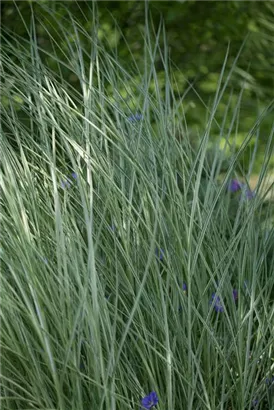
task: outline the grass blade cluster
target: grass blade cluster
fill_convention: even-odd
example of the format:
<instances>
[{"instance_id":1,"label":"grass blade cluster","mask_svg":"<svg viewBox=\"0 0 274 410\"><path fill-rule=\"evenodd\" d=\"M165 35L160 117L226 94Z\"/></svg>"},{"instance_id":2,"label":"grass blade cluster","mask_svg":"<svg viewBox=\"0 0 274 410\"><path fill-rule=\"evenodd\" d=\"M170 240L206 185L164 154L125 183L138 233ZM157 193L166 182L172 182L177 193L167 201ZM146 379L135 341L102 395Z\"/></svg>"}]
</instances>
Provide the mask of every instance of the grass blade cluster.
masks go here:
<instances>
[{"instance_id":1,"label":"grass blade cluster","mask_svg":"<svg viewBox=\"0 0 274 410\"><path fill-rule=\"evenodd\" d=\"M271 111L271 106L255 120L254 125L237 151L234 144L240 119L241 94L231 123L218 124L215 115L236 64L229 72L224 61L214 102L208 107L203 136L187 126L186 96L177 96L167 45L161 50L158 39L165 34L162 26L154 33L147 16L147 28L144 34L144 70L139 70L133 62L133 72L129 74L115 56L106 51L96 36L97 21L94 16L94 33L88 33L67 13L58 29L63 40L68 38L66 19L73 29L62 61L53 50L59 46L55 35L48 29L53 52L49 55L37 42L34 22L30 27L28 40L18 38L18 44L11 43L7 31L2 40L1 213L1 392L3 409L80 409L140 409L141 399L150 393L158 409L220 410L274 409L273 327L274 323L274 256L273 201L266 201L263 181L269 172L268 163L273 151L273 129L270 135L256 191L251 195L248 180L256 152L250 152L250 170L244 172L240 158L250 150L250 140L259 141L261 124ZM155 63L155 55L161 58L166 75L163 95ZM78 89L72 89L66 76L68 71L78 78ZM91 48L87 51L80 42L83 37L89 37ZM219 128L219 140L212 142L211 128ZM59 76L51 70L49 61L58 67ZM233 179L241 180L241 184L230 185Z\"/></svg>"}]
</instances>

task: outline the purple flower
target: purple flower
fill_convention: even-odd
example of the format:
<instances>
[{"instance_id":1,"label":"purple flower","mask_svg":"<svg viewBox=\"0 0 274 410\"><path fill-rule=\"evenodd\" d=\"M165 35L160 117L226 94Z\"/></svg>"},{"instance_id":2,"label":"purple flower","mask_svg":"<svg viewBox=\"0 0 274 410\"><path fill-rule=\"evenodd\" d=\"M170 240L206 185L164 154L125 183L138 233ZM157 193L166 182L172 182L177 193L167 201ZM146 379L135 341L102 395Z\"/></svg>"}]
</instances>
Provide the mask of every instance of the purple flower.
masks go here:
<instances>
[{"instance_id":1,"label":"purple flower","mask_svg":"<svg viewBox=\"0 0 274 410\"><path fill-rule=\"evenodd\" d=\"M213 304L214 308L216 312L223 312L224 310L224 308L221 302L221 300L219 296L216 296L215 292L214 294L213 292L212 297L210 301L210 304Z\"/></svg>"},{"instance_id":2,"label":"purple flower","mask_svg":"<svg viewBox=\"0 0 274 410\"><path fill-rule=\"evenodd\" d=\"M150 409L155 406L156 406L159 400L157 395L156 392L153 391L143 398L141 401L142 406L141 409Z\"/></svg>"},{"instance_id":3,"label":"purple flower","mask_svg":"<svg viewBox=\"0 0 274 410\"><path fill-rule=\"evenodd\" d=\"M70 185L71 185L69 180L64 180L61 182L61 186L64 190L67 186L69 189Z\"/></svg>"},{"instance_id":4,"label":"purple flower","mask_svg":"<svg viewBox=\"0 0 274 410\"><path fill-rule=\"evenodd\" d=\"M254 192L249 189L245 189L245 198L249 200L253 198L254 198L255 194Z\"/></svg>"},{"instance_id":5,"label":"purple flower","mask_svg":"<svg viewBox=\"0 0 274 410\"><path fill-rule=\"evenodd\" d=\"M255 193L249 189L246 185L235 179L232 179L229 184L228 186L228 190L231 192L236 192L240 190L242 190L243 194L243 198L246 199L250 200L251 199L255 196Z\"/></svg>"},{"instance_id":6,"label":"purple flower","mask_svg":"<svg viewBox=\"0 0 274 410\"><path fill-rule=\"evenodd\" d=\"M161 261L163 261L164 257L164 253L163 249L156 248L155 253L156 257Z\"/></svg>"},{"instance_id":7,"label":"purple flower","mask_svg":"<svg viewBox=\"0 0 274 410\"><path fill-rule=\"evenodd\" d=\"M235 192L239 191L242 187L242 183L239 181L235 179L232 179L229 184L228 189L231 192Z\"/></svg>"},{"instance_id":8,"label":"purple flower","mask_svg":"<svg viewBox=\"0 0 274 410\"><path fill-rule=\"evenodd\" d=\"M141 113L137 113L128 117L128 120L133 123L134 122L140 121L143 117Z\"/></svg>"},{"instance_id":9,"label":"purple flower","mask_svg":"<svg viewBox=\"0 0 274 410\"><path fill-rule=\"evenodd\" d=\"M185 292L186 294L187 290L187 286L186 283L183 283L182 288L183 288L183 292Z\"/></svg>"},{"instance_id":10,"label":"purple flower","mask_svg":"<svg viewBox=\"0 0 274 410\"><path fill-rule=\"evenodd\" d=\"M233 298L236 303L236 300L238 300L238 290L237 289L233 289L233 293L232 291L233 295Z\"/></svg>"},{"instance_id":11,"label":"purple flower","mask_svg":"<svg viewBox=\"0 0 274 410\"><path fill-rule=\"evenodd\" d=\"M70 188L72 181L67 177L65 180L61 181L61 186L63 189L68 188ZM77 174L74 172L72 172L71 175L73 179L77 179Z\"/></svg>"},{"instance_id":12,"label":"purple flower","mask_svg":"<svg viewBox=\"0 0 274 410\"><path fill-rule=\"evenodd\" d=\"M252 407L255 408L257 407L259 402L258 399L254 399L252 402Z\"/></svg>"}]
</instances>

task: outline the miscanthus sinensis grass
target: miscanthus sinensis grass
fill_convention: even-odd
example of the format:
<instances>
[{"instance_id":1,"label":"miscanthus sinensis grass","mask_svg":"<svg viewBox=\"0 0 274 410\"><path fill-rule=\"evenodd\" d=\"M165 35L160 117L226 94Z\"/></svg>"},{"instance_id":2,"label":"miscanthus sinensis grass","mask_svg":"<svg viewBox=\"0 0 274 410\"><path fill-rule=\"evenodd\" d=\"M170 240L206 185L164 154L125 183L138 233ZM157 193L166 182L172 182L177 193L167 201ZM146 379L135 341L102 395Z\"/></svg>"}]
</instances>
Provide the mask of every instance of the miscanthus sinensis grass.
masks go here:
<instances>
[{"instance_id":1,"label":"miscanthus sinensis grass","mask_svg":"<svg viewBox=\"0 0 274 410\"><path fill-rule=\"evenodd\" d=\"M43 49L33 40L18 39L18 43L9 43L9 32L2 39L2 75L1 184L2 194L1 217L1 391L2 409L78 409L137 409L141 408L213 410L274 409L273 380L274 372L273 333L274 319L273 298L274 274L272 209L265 202L261 186L274 147L271 130L257 189L249 196L247 181L256 153L250 152L250 168L247 174L243 173L239 160L253 138L259 141L261 123L268 112L257 118L238 151L233 150L233 138L240 116L240 103L226 134L215 118L224 90L228 85L233 68L225 75L225 62L202 136L195 136L197 144L192 144L184 110L184 99L175 98L171 84L172 73L166 51L159 48L160 31L151 37L148 27L144 37L144 71L129 74L115 58L107 53L99 42L72 19L73 34L68 53L61 61L53 51L50 57L60 69L58 75L50 70ZM219 142L225 140L225 150L217 149L209 162L207 148L212 147L211 130L213 124L219 126ZM166 75L165 96L161 94L154 62L156 54L161 56ZM63 73L66 68L79 78L79 91L71 88ZM80 35L90 38L91 54L81 46ZM61 38L66 39L66 25L64 21L59 27ZM153 78L154 91L149 90Z\"/></svg>"}]
</instances>

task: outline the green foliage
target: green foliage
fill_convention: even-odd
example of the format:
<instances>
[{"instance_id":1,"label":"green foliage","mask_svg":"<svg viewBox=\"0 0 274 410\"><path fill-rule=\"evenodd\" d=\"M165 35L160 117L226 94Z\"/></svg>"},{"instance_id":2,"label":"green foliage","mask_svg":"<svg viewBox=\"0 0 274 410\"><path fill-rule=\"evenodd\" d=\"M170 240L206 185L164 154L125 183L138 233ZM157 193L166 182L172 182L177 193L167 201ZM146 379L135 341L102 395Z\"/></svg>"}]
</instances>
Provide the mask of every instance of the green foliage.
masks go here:
<instances>
[{"instance_id":1,"label":"green foliage","mask_svg":"<svg viewBox=\"0 0 274 410\"><path fill-rule=\"evenodd\" d=\"M142 62L140 49L132 49L131 64L127 61L131 47L125 48L123 57L113 43L97 34L100 28L108 37L113 23L100 23L103 6L98 5L99 21L94 8L90 26L84 2L78 9L76 3L30 2L35 16L26 13L28 5L17 3L27 26L12 35L5 27L2 39L2 114L1 143L2 157L1 190L2 245L1 252L1 392L3 409L15 410L40 409L134 409L140 407L140 399L155 389L159 397L158 410L180 410L250 410L257 399L260 410L273 409L272 391L264 381L273 376L273 344L274 256L273 205L265 202L263 182L270 169L273 156L273 127L264 137L266 141L256 195L248 200L243 191L229 192L228 185L232 178L238 178L247 184L256 160L262 130L272 109L258 112L253 122L244 123L247 130L239 142L244 112L244 88L232 92L238 65L227 55L219 69L215 93L201 115L194 102L173 89L184 80L169 61L167 41L162 25L156 33L147 22L143 29ZM142 5L108 4L114 15L119 7L142 17ZM206 10L206 4L185 3L185 11ZM179 16L163 2L162 9L172 21ZM210 301L214 292L224 310L219 313ZM236 3L227 3L228 10L240 9ZM203 127L193 127L193 114ZM199 31L194 15L189 22ZM238 300L233 299L233 289L238 291ZM139 28L128 20L134 32ZM215 3L206 3L211 11ZM77 24L82 13L83 24Z\"/></svg>"},{"instance_id":2,"label":"green foliage","mask_svg":"<svg viewBox=\"0 0 274 410\"><path fill-rule=\"evenodd\" d=\"M232 117L236 109L240 90L244 90L241 99L242 120L238 125L237 134L242 140L259 115L273 100L273 70L274 58L272 37L274 25L274 5L270 2L204 2L200 1L182 2L152 1L149 7L150 17L146 13L146 2L72 2L68 4L52 1L41 2L3 2L2 11L2 25L5 37L8 30L12 35L10 40L13 44L17 41L14 33L27 38L32 17L36 22L36 36L38 44L49 53L44 58L49 68L60 75L60 65L57 59L52 57L52 53L62 60L66 57L68 65L75 63L73 55L78 52L74 48L75 41L80 42L83 48L83 62L87 64L93 47L86 33L97 33L100 43L122 61L125 68L130 72L136 65L141 72L145 71L144 63L147 59L143 54L143 39L148 24L157 27L163 18L169 47L166 51L172 60L174 77L171 90L178 96L184 95L184 110L187 110L189 127L199 133L203 132L204 121L208 114L206 108L214 96L217 86L222 63L228 50L226 73L235 64L229 85L225 90L222 102L215 114L215 120L222 124L223 117L227 116L227 127L233 121ZM165 99L165 70L159 53L155 60L156 72L160 95ZM262 124L259 150L262 158L268 135L272 126L272 116L270 113ZM64 80L79 89L78 76L67 67L62 66L61 73ZM119 93L125 98L128 78L121 85L117 84ZM254 168L258 172L261 165L259 156ZM212 128L213 137L217 138L219 130ZM159 46L164 49L164 40L159 38ZM151 79L150 89L153 90L155 80ZM73 23L67 13L72 15L77 23ZM246 160L241 163L247 169ZM135 104L129 101L131 107ZM226 134L228 129L223 129ZM118 27L115 18L119 23Z\"/></svg>"}]
</instances>

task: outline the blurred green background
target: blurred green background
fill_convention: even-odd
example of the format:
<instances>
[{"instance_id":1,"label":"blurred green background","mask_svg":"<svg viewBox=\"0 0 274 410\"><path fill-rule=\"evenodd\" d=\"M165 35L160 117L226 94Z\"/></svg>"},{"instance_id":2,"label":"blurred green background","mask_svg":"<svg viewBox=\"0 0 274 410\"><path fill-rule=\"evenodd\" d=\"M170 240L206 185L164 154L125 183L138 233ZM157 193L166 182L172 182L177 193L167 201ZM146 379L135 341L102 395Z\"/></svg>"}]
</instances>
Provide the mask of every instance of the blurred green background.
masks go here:
<instances>
[{"instance_id":1,"label":"blurred green background","mask_svg":"<svg viewBox=\"0 0 274 410\"><path fill-rule=\"evenodd\" d=\"M236 138L236 145L240 145L260 114L273 103L274 77L274 3L258 1L154 1L149 3L148 19L156 31L160 23L164 23L167 39L169 56L173 73L174 95L179 97L185 94L184 105L190 135L201 135L204 130L208 112L207 108L213 101L223 63L228 54L224 79L240 53L230 80L216 114L216 118L221 125L225 115L226 121L222 130L224 137L228 131L242 90L237 130L233 133ZM35 36L40 47L56 54L62 59L70 53L69 42L74 43L75 31L68 17L70 13L86 31L91 32L95 22L95 10L97 10L99 25L98 36L108 51L112 52L129 72L136 66L142 71L144 67L144 53L143 49L146 18L146 1L107 1L87 2L42 0L38 2L29 1L19 2L3 1L1 8L1 22L3 38L15 43L18 35L28 39L31 19L35 19L36 27ZM273 111L271 107L268 113L261 122L259 129L259 140L258 153L253 172L258 173L263 158L266 145L273 126ZM79 88L78 79L69 69L62 68L62 76L72 87ZM160 57L155 63L163 96L165 89L165 73ZM45 60L49 68L58 74L59 67L55 59L46 55ZM60 38L58 24L66 20L67 38ZM80 39L84 49L91 50L87 38L80 33ZM212 132L212 138L216 139L220 132L217 126ZM14 101L20 111L20 97L15 95ZM248 152L247 158L243 158L243 166L248 169ZM164 48L164 39L160 38L160 42ZM5 104L5 95L1 102ZM253 147L251 142L250 153Z\"/></svg>"}]
</instances>

